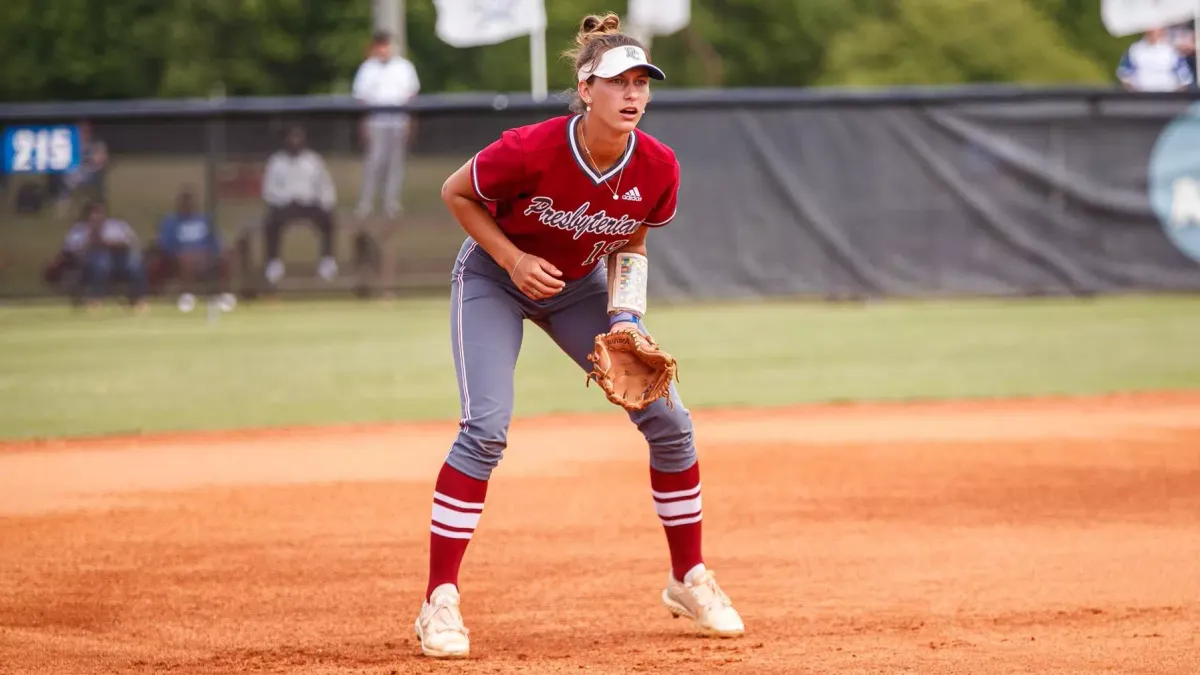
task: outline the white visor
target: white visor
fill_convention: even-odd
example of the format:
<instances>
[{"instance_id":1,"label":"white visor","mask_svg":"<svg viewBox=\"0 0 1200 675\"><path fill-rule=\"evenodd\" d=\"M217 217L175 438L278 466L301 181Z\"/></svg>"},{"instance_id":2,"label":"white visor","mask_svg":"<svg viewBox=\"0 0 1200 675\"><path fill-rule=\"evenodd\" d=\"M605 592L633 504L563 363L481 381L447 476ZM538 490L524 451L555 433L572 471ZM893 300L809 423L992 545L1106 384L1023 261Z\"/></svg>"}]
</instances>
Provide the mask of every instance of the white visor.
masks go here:
<instances>
[{"instance_id":1,"label":"white visor","mask_svg":"<svg viewBox=\"0 0 1200 675\"><path fill-rule=\"evenodd\" d=\"M592 76L607 78L613 77L633 68L646 67L651 78L659 80L665 80L665 75L661 69L651 64L647 60L644 50L638 47L630 45L612 48L603 54L594 68L590 70L586 67L578 71L578 81L585 81Z\"/></svg>"}]
</instances>

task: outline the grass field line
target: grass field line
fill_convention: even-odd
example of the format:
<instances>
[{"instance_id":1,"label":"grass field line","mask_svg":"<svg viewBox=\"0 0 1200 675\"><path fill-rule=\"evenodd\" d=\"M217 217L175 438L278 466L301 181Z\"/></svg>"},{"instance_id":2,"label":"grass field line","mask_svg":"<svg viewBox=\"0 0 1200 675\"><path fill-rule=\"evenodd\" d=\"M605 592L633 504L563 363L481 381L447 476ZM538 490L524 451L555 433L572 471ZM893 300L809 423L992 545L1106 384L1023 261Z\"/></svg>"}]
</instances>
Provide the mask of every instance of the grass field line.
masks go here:
<instances>
[{"instance_id":1,"label":"grass field line","mask_svg":"<svg viewBox=\"0 0 1200 675\"><path fill-rule=\"evenodd\" d=\"M0 437L9 440L110 435L137 437L160 432L387 424L456 419L461 413L448 320L448 297L386 302L248 303L210 325L205 318L160 306L144 317L113 307L97 315L78 314L62 307L9 307L0 309ZM657 339L680 363L679 392L689 410L775 407L828 402L946 400L1200 390L1200 297L1120 298L1087 300L888 302L856 305L791 302L738 302L656 306L649 327ZM514 417L617 411L595 387L585 387L584 373L543 331L527 322L514 378Z\"/></svg>"}]
</instances>

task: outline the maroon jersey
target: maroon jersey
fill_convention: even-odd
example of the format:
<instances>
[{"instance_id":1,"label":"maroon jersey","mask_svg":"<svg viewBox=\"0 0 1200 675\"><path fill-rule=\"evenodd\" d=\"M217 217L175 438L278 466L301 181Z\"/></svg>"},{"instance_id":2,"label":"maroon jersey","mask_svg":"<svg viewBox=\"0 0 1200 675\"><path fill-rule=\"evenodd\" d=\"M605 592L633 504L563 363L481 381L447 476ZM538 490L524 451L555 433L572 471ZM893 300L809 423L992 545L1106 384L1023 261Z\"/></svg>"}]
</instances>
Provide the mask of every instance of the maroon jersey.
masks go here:
<instances>
[{"instance_id":1,"label":"maroon jersey","mask_svg":"<svg viewBox=\"0 0 1200 675\"><path fill-rule=\"evenodd\" d=\"M619 161L603 175L596 174L579 145L574 131L582 116L565 116L503 132L502 137L478 153L472 161L472 177L477 195L486 202L501 229L520 250L546 259L561 271L565 281L584 277L598 261L626 245L639 226L658 227L668 223L675 217L680 170L672 149L646 133L634 130Z\"/></svg>"}]
</instances>

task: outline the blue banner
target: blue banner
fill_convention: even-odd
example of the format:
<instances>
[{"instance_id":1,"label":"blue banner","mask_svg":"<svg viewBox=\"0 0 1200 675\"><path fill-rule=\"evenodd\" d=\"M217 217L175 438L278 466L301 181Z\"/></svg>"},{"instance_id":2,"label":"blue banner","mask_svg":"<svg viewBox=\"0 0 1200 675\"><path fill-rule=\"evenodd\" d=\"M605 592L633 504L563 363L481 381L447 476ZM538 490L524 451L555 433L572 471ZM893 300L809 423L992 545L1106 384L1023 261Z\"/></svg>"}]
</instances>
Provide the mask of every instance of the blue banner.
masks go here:
<instances>
[{"instance_id":1,"label":"blue banner","mask_svg":"<svg viewBox=\"0 0 1200 675\"><path fill-rule=\"evenodd\" d=\"M10 174L35 174L68 173L77 169L83 160L79 129L72 125L55 125L51 126L17 126L5 128L3 136L3 171Z\"/></svg>"}]
</instances>

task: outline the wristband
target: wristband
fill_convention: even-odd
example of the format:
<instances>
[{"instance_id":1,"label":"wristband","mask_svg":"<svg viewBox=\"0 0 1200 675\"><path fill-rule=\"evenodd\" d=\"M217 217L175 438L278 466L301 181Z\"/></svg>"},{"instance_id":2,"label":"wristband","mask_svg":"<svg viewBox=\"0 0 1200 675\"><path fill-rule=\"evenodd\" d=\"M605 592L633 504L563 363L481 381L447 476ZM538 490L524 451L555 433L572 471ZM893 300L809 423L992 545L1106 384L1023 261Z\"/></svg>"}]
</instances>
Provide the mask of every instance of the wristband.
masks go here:
<instances>
[{"instance_id":1,"label":"wristband","mask_svg":"<svg viewBox=\"0 0 1200 675\"><path fill-rule=\"evenodd\" d=\"M610 315L609 320L610 328L617 323L622 322L632 322L640 328L642 326L641 317L629 311L622 311Z\"/></svg>"},{"instance_id":2,"label":"wristband","mask_svg":"<svg viewBox=\"0 0 1200 675\"><path fill-rule=\"evenodd\" d=\"M645 255L629 252L619 252L614 255L613 262L617 265L610 275L608 312L628 311L641 315L645 315L647 304L647 285L648 261Z\"/></svg>"}]
</instances>

